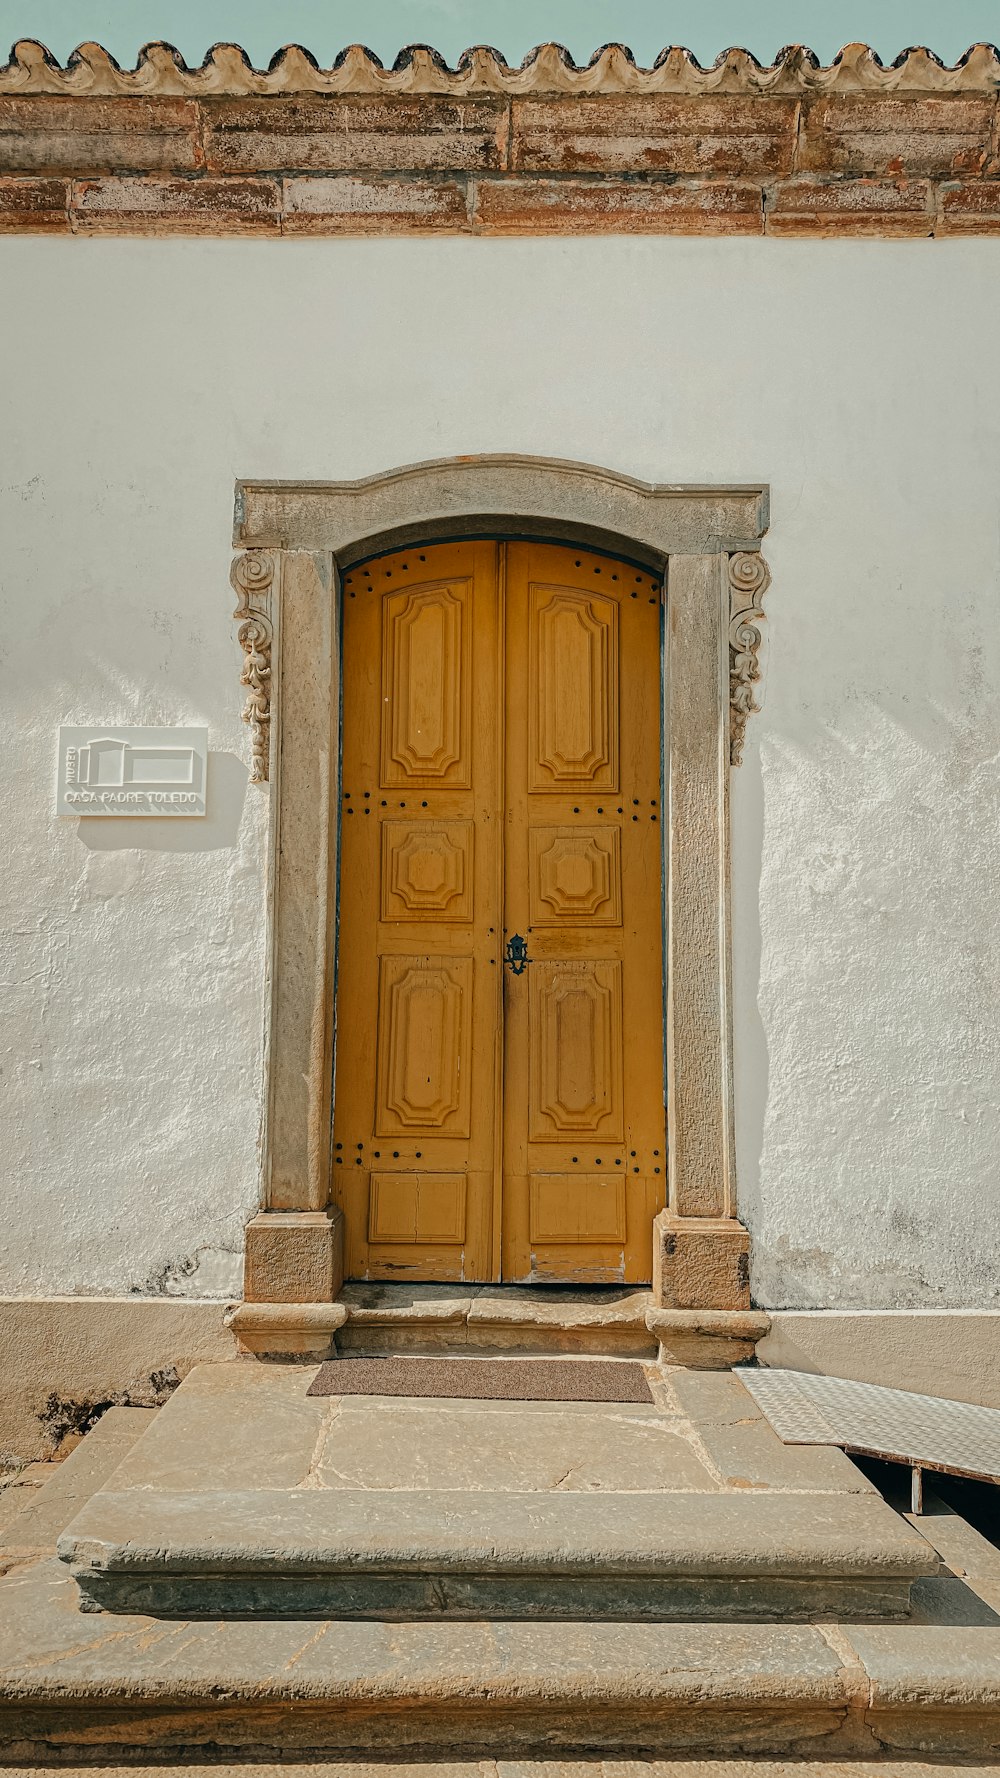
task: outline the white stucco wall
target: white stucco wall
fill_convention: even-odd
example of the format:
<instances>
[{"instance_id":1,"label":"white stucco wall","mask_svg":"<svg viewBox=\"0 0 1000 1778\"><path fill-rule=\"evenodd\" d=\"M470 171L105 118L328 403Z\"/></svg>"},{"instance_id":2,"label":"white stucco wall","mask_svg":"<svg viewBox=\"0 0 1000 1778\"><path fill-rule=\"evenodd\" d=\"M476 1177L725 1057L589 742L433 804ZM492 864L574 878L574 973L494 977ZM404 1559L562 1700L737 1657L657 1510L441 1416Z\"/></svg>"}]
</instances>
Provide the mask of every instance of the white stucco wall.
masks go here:
<instances>
[{"instance_id":1,"label":"white stucco wall","mask_svg":"<svg viewBox=\"0 0 1000 1778\"><path fill-rule=\"evenodd\" d=\"M0 1292L224 1295L238 1290L243 1224L256 1206L266 798L248 784L228 575L234 477L347 478L450 453L511 450L586 459L658 481L769 481L773 490L764 698L733 785L739 1209L753 1230L755 1297L768 1305L976 1306L1000 1300L997 873L1000 646L1000 360L994 348L1000 243L697 241L110 242L15 239L0 243L4 368L0 460L4 673L3 1064L6 1231ZM203 823L60 821L53 816L56 725L100 721L209 724L211 816Z\"/></svg>"}]
</instances>

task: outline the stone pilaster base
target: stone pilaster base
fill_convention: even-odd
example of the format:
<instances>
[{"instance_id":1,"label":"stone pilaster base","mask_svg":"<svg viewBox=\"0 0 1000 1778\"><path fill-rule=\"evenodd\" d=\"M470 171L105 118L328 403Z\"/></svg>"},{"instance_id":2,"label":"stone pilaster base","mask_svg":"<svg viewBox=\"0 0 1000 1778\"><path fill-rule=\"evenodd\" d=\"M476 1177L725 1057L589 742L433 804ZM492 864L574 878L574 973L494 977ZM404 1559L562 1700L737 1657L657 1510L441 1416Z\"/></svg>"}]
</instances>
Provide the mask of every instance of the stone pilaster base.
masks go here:
<instances>
[{"instance_id":1,"label":"stone pilaster base","mask_svg":"<svg viewBox=\"0 0 1000 1778\"><path fill-rule=\"evenodd\" d=\"M652 1284L654 1305L663 1308L693 1310L746 1310L750 1308L749 1273L749 1233L738 1220L727 1218L682 1217L665 1210L654 1219Z\"/></svg>"},{"instance_id":2,"label":"stone pilaster base","mask_svg":"<svg viewBox=\"0 0 1000 1778\"><path fill-rule=\"evenodd\" d=\"M338 1296L343 1282L343 1216L339 1208L321 1211L283 1212L268 1211L256 1215L246 1229L244 1299L247 1304L329 1304Z\"/></svg>"},{"instance_id":3,"label":"stone pilaster base","mask_svg":"<svg viewBox=\"0 0 1000 1778\"><path fill-rule=\"evenodd\" d=\"M226 1322L236 1336L239 1352L259 1358L295 1359L318 1362L335 1354L335 1333L348 1319L348 1311L342 1303L261 1303L245 1302L237 1306Z\"/></svg>"},{"instance_id":4,"label":"stone pilaster base","mask_svg":"<svg viewBox=\"0 0 1000 1778\"><path fill-rule=\"evenodd\" d=\"M653 1307L645 1313L646 1327L658 1340L658 1359L660 1363L690 1369L724 1370L754 1358L757 1342L766 1336L770 1327L770 1316L758 1311L667 1309Z\"/></svg>"}]
</instances>

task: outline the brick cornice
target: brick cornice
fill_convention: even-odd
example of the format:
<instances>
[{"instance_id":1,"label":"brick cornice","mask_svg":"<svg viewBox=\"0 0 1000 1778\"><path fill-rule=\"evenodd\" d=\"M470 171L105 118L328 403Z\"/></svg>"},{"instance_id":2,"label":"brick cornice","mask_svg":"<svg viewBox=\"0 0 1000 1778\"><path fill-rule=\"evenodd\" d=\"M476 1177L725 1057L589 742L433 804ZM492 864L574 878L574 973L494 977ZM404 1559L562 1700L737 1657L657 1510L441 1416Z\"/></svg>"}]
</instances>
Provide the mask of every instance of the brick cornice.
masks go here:
<instances>
[{"instance_id":1,"label":"brick cornice","mask_svg":"<svg viewBox=\"0 0 1000 1778\"><path fill-rule=\"evenodd\" d=\"M0 231L128 234L584 234L621 232L926 236L1000 232L1000 55L993 46L977 45L953 69L914 49L886 68L865 46L850 46L826 69L805 49L791 48L765 69L744 51L730 51L705 70L685 50L666 50L651 70L639 69L621 46L608 46L581 69L551 43L513 69L491 50L471 49L452 70L429 49L408 50L388 70L357 46L322 71L301 48L282 49L266 71L256 71L235 46L218 46L193 70L167 45L146 46L134 70L123 70L98 46L83 46L60 68L38 44L21 43L0 73Z\"/></svg>"}]
</instances>

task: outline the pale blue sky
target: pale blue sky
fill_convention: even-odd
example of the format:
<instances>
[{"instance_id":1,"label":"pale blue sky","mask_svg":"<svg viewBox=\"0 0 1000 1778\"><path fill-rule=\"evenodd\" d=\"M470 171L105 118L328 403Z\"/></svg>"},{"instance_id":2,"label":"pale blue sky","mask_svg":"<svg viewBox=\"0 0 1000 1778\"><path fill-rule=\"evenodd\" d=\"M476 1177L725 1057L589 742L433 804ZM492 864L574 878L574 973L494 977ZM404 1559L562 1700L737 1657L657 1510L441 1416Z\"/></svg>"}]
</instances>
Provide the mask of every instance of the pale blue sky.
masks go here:
<instances>
[{"instance_id":1,"label":"pale blue sky","mask_svg":"<svg viewBox=\"0 0 1000 1778\"><path fill-rule=\"evenodd\" d=\"M132 64L143 41L161 39L175 44L190 63L200 62L212 41L239 40L257 65L265 65L276 48L289 41L301 42L326 66L348 42L362 41L390 64L401 46L414 40L430 43L452 63L468 43L489 41L515 63L536 43L552 38L565 44L579 62L609 39L628 43L640 63L647 66L666 43L684 43L705 63L730 44L744 45L766 62L787 42L806 42L826 62L846 41L867 40L886 61L911 44L924 43L947 62L954 62L974 40L1000 40L1000 0L0 0L0 50L20 37L40 38L61 61L81 40L100 40L122 64Z\"/></svg>"}]
</instances>

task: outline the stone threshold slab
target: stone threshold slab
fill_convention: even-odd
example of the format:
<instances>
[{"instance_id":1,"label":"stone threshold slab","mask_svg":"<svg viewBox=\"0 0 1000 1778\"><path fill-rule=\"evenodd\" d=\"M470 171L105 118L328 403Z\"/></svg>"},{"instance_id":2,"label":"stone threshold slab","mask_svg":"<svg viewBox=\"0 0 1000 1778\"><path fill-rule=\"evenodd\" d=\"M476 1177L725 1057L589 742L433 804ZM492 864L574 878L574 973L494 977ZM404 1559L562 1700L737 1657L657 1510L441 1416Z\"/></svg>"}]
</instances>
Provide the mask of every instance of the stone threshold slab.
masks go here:
<instances>
[{"instance_id":1,"label":"stone threshold slab","mask_svg":"<svg viewBox=\"0 0 1000 1778\"><path fill-rule=\"evenodd\" d=\"M590 1757L646 1749L711 1754L891 1754L983 1759L1000 1749L1000 1630L906 1626L822 1631L811 1625L613 1624L414 1624L284 1621L265 1623L161 1623L146 1617L81 1618L73 1585L55 1563L42 1563L0 1581L0 1744L8 1760L143 1759L207 1747L212 1754L354 1750L427 1750L541 1748L586 1750Z\"/></svg>"},{"instance_id":2,"label":"stone threshold slab","mask_svg":"<svg viewBox=\"0 0 1000 1778\"><path fill-rule=\"evenodd\" d=\"M348 1284L344 1286L339 1298L354 1322L373 1324L408 1320L471 1321L489 1324L541 1325L546 1323L601 1326L610 1325L644 1326L645 1311L653 1302L651 1289L576 1289L536 1286L529 1290L510 1286L478 1286L379 1284Z\"/></svg>"},{"instance_id":3,"label":"stone threshold slab","mask_svg":"<svg viewBox=\"0 0 1000 1778\"><path fill-rule=\"evenodd\" d=\"M481 1348L484 1352L538 1350L655 1356L656 1344L645 1319L653 1299L649 1289L571 1291L488 1286L473 1287L346 1284L338 1300L346 1311L346 1322L338 1332L337 1345L342 1353L414 1348L419 1342L434 1348Z\"/></svg>"},{"instance_id":4,"label":"stone threshold slab","mask_svg":"<svg viewBox=\"0 0 1000 1778\"><path fill-rule=\"evenodd\" d=\"M471 1616L568 1617L589 1615L653 1618L759 1615L805 1618L839 1611L868 1619L906 1615L913 1581L939 1571L939 1559L925 1539L875 1495L799 1496L650 1493L580 1495L310 1489L183 1493L152 1489L95 1494L60 1538L56 1549L78 1584L82 1609L214 1616Z\"/></svg>"}]
</instances>

